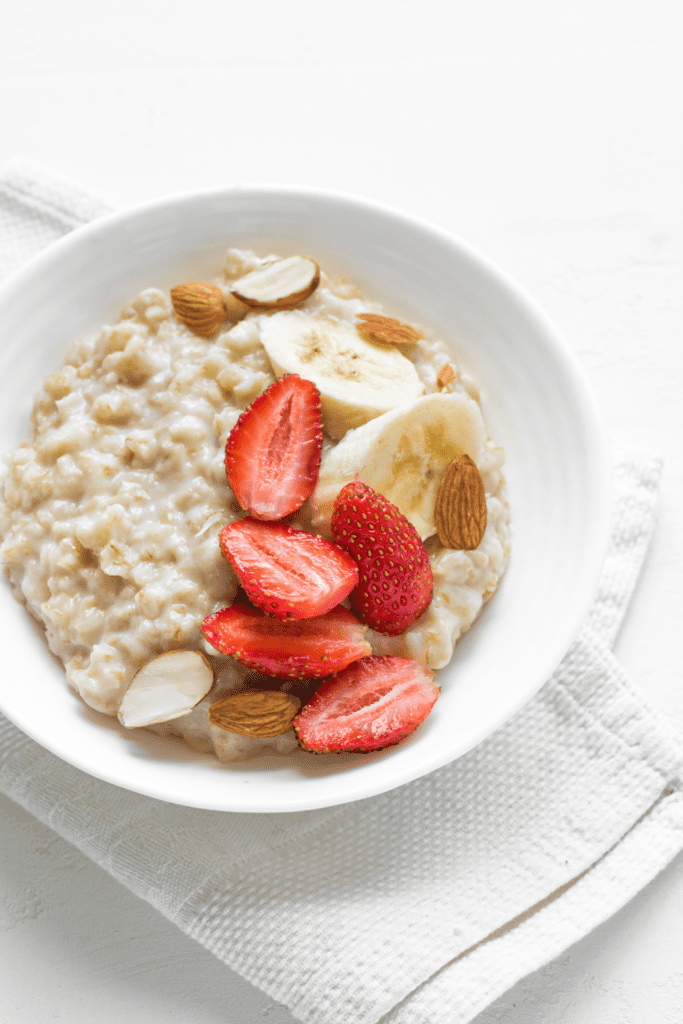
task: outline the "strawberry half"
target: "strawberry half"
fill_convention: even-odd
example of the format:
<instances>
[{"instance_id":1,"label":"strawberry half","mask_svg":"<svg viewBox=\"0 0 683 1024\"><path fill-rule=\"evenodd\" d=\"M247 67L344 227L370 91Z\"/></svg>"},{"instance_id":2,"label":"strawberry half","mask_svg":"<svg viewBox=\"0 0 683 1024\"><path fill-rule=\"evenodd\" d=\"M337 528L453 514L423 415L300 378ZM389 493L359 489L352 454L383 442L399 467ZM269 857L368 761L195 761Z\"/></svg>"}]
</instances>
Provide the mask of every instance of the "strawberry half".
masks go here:
<instances>
[{"instance_id":1,"label":"strawberry half","mask_svg":"<svg viewBox=\"0 0 683 1024\"><path fill-rule=\"evenodd\" d=\"M393 504L362 482L354 481L343 487L335 501L331 524L333 539L355 559L360 573L359 585L351 595L352 605L361 619L376 631L389 635L398 635L406 631L423 613L431 601L433 590L433 576L426 548L414 527Z\"/></svg>"},{"instance_id":2,"label":"strawberry half","mask_svg":"<svg viewBox=\"0 0 683 1024\"><path fill-rule=\"evenodd\" d=\"M242 413L228 438L225 454L225 465L230 485L241 507L261 520L278 520L298 509L313 491L318 476L322 441L322 425L319 393L314 384L294 374L288 374L276 381Z\"/></svg>"},{"instance_id":3,"label":"strawberry half","mask_svg":"<svg viewBox=\"0 0 683 1024\"><path fill-rule=\"evenodd\" d=\"M290 622L278 621L252 608L233 605L206 618L202 624L202 633L211 645L221 652L264 674L284 678L303 678L327 676L372 652L370 646L364 639L365 628L351 612L341 605L322 616Z\"/></svg>"},{"instance_id":4,"label":"strawberry half","mask_svg":"<svg viewBox=\"0 0 683 1024\"><path fill-rule=\"evenodd\" d=\"M221 550L237 575L250 600L268 614L281 619L302 619L323 615L342 601L358 583L358 569L352 557L335 544L318 536L280 524L246 518L226 526L220 533Z\"/></svg>"},{"instance_id":5,"label":"strawberry half","mask_svg":"<svg viewBox=\"0 0 683 1024\"><path fill-rule=\"evenodd\" d=\"M426 669L417 660L388 656L370 656L356 662L321 684L312 698L292 721L300 744L304 749L319 753L339 751L368 752L396 744L421 724L430 712L440 693L440 687L434 680L434 673Z\"/></svg>"}]
</instances>

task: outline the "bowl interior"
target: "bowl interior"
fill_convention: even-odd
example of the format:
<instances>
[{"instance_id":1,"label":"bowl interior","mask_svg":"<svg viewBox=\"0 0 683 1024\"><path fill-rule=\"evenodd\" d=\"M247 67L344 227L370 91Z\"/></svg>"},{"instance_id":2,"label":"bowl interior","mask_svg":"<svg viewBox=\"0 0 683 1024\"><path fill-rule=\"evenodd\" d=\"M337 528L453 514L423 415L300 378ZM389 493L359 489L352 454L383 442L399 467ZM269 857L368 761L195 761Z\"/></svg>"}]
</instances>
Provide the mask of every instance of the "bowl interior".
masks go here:
<instances>
[{"instance_id":1,"label":"bowl interior","mask_svg":"<svg viewBox=\"0 0 683 1024\"><path fill-rule=\"evenodd\" d=\"M0 629L5 657L0 685L0 708L19 727L54 753L89 773L123 787L180 804L232 811L291 811L331 805L369 796L405 783L455 759L480 742L531 698L561 660L589 607L605 553L609 529L609 459L593 400L571 353L533 303L483 258L438 230L384 208L342 196L275 188L236 189L171 198L97 221L57 243L9 281L0 294L0 451L17 446L26 434L32 399L43 377L59 367L69 342L112 320L143 287L215 276L228 246L248 247L260 253L309 253L329 272L357 281L367 296L382 300L388 313L428 324L451 346L453 357L481 383L484 414L493 438L504 447L513 526L512 559L499 591L458 647L450 666L439 673L442 696L423 727L397 747L370 755L262 757L228 766L191 751L181 742L125 731L115 722L88 709L67 687L61 667L47 650L40 631L3 585L0 589Z\"/></svg>"}]
</instances>

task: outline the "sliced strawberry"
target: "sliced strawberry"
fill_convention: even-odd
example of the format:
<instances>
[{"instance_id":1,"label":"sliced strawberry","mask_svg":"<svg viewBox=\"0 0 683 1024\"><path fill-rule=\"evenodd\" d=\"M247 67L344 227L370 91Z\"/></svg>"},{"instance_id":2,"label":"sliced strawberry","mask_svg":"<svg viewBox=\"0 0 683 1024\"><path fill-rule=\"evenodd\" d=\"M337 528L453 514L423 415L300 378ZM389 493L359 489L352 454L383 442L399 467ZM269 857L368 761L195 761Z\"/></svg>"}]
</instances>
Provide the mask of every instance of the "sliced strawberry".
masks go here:
<instances>
[{"instance_id":1,"label":"sliced strawberry","mask_svg":"<svg viewBox=\"0 0 683 1024\"><path fill-rule=\"evenodd\" d=\"M233 605L206 618L202 624L202 633L209 643L222 653L230 655L240 662L265 674L282 678L302 678L327 676L372 652L370 646L364 639L365 627L341 604L321 617L285 622L269 617L254 609Z\"/></svg>"},{"instance_id":2,"label":"sliced strawberry","mask_svg":"<svg viewBox=\"0 0 683 1024\"><path fill-rule=\"evenodd\" d=\"M338 751L368 752L396 744L424 721L438 698L441 687L434 681L434 673L426 669L417 660L388 656L370 656L356 662L321 684L312 698L292 721L301 746L305 749L320 753Z\"/></svg>"},{"instance_id":3,"label":"sliced strawberry","mask_svg":"<svg viewBox=\"0 0 683 1024\"><path fill-rule=\"evenodd\" d=\"M268 614L281 619L298 619L319 616L335 607L351 592L358 582L358 570L353 559L337 545L318 536L280 524L246 518L226 526L220 533L221 550L234 570L251 601Z\"/></svg>"},{"instance_id":4,"label":"sliced strawberry","mask_svg":"<svg viewBox=\"0 0 683 1024\"><path fill-rule=\"evenodd\" d=\"M384 634L397 635L406 631L423 613L431 601L433 590L433 577L427 550L414 527L395 506L362 482L354 481L343 487L335 501L331 524L333 539L355 559L360 573L359 585L351 595L352 604L361 619L372 628Z\"/></svg>"},{"instance_id":5,"label":"sliced strawberry","mask_svg":"<svg viewBox=\"0 0 683 1024\"><path fill-rule=\"evenodd\" d=\"M278 520L298 509L313 491L318 476L322 441L322 426L319 394L314 384L293 373L280 378L251 404L240 417L228 438L225 455L225 465L230 485L241 507L261 520Z\"/></svg>"}]
</instances>

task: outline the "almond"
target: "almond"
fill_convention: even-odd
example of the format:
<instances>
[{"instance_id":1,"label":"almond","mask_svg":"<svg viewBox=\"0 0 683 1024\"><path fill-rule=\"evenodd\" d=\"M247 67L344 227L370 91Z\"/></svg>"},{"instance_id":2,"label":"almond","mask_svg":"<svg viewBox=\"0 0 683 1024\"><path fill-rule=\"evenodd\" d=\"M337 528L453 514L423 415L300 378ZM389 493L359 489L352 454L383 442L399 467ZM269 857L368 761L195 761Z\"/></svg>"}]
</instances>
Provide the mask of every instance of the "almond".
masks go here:
<instances>
[{"instance_id":1,"label":"almond","mask_svg":"<svg viewBox=\"0 0 683 1024\"><path fill-rule=\"evenodd\" d=\"M452 461L444 471L437 494L434 515L435 524L440 542L446 547L457 550L472 550L478 547L486 530L487 516L485 490L482 478L476 465L468 455L463 454Z\"/></svg>"},{"instance_id":2,"label":"almond","mask_svg":"<svg viewBox=\"0 0 683 1024\"><path fill-rule=\"evenodd\" d=\"M118 720L127 728L138 728L180 717L188 713L207 695L214 683L214 672L206 658L199 651L175 650L160 655L143 665L133 678L122 699L118 713Z\"/></svg>"},{"instance_id":3,"label":"almond","mask_svg":"<svg viewBox=\"0 0 683 1024\"><path fill-rule=\"evenodd\" d=\"M291 308L299 304L309 297L318 286L320 279L319 265L311 258L298 255L266 264L235 282L231 290L232 295L248 306L254 308L279 309Z\"/></svg>"},{"instance_id":4,"label":"almond","mask_svg":"<svg viewBox=\"0 0 683 1024\"><path fill-rule=\"evenodd\" d=\"M199 336L208 338L216 332L228 315L222 291L218 286L201 282L193 281L173 287L170 293L174 310L179 320L190 330Z\"/></svg>"},{"instance_id":5,"label":"almond","mask_svg":"<svg viewBox=\"0 0 683 1024\"><path fill-rule=\"evenodd\" d=\"M223 292L223 299L226 312L226 318L231 324L235 324L244 318L249 311L250 313L250 307L241 301L229 291Z\"/></svg>"},{"instance_id":6,"label":"almond","mask_svg":"<svg viewBox=\"0 0 683 1024\"><path fill-rule=\"evenodd\" d=\"M227 695L211 706L209 710L209 721L220 728L242 735L262 738L278 736L288 731L301 705L298 698L285 692L265 690L261 691L246 691Z\"/></svg>"},{"instance_id":7,"label":"almond","mask_svg":"<svg viewBox=\"0 0 683 1024\"><path fill-rule=\"evenodd\" d=\"M357 319L363 322L356 324L356 329L362 337L385 344L405 344L414 343L424 337L420 332L396 319L381 315L368 313L357 314Z\"/></svg>"},{"instance_id":8,"label":"almond","mask_svg":"<svg viewBox=\"0 0 683 1024\"><path fill-rule=\"evenodd\" d=\"M441 388L446 386L454 381L456 377L455 369L449 364L444 364L439 371L437 375L437 385Z\"/></svg>"}]
</instances>

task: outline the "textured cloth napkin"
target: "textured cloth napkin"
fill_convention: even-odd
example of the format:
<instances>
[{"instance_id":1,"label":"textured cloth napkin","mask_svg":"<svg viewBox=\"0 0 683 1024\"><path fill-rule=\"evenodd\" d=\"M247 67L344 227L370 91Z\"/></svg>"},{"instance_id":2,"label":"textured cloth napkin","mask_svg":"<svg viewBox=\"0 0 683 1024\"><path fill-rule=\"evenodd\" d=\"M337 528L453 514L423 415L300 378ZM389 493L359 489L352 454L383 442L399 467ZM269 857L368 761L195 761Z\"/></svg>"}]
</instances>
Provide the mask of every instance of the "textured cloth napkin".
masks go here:
<instances>
[{"instance_id":1,"label":"textured cloth napkin","mask_svg":"<svg viewBox=\"0 0 683 1024\"><path fill-rule=\"evenodd\" d=\"M612 542L595 603L579 638L537 696L493 736L456 762L389 793L345 806L301 813L256 815L210 812L171 805L131 793L89 777L41 748L0 715L0 789L68 840L254 984L313 1024L465 1024L524 975L542 966L619 909L683 848L683 738L628 680L611 650L646 551L654 521L660 463L646 454L625 452L615 455L615 506ZM105 211L101 203L30 167L15 167L0 177L0 266L5 274L71 228Z\"/></svg>"}]
</instances>

